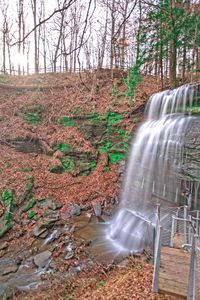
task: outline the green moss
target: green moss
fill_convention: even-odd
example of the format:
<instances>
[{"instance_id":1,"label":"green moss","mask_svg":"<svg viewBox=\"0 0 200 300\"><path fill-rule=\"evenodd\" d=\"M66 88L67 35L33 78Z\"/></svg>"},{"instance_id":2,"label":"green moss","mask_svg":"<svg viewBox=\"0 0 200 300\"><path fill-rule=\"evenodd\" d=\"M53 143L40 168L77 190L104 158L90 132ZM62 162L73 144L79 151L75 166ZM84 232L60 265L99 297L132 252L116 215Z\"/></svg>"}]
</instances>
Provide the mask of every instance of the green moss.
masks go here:
<instances>
[{"instance_id":1,"label":"green moss","mask_svg":"<svg viewBox=\"0 0 200 300\"><path fill-rule=\"evenodd\" d=\"M118 88L116 84L113 84L111 90L111 96L117 96L118 94Z\"/></svg>"},{"instance_id":2,"label":"green moss","mask_svg":"<svg viewBox=\"0 0 200 300\"><path fill-rule=\"evenodd\" d=\"M50 165L49 168L50 172L56 174L61 174L65 172L65 168L62 166L54 166Z\"/></svg>"},{"instance_id":3,"label":"green moss","mask_svg":"<svg viewBox=\"0 0 200 300\"><path fill-rule=\"evenodd\" d=\"M115 125L113 124L117 124L123 120L123 119L122 115L116 112L107 112L109 113L105 113L103 116L106 120L107 124L107 128L109 126Z\"/></svg>"},{"instance_id":4,"label":"green moss","mask_svg":"<svg viewBox=\"0 0 200 300\"><path fill-rule=\"evenodd\" d=\"M84 161L80 162L80 167L81 175L83 176L85 176L89 175L93 170L94 172L97 162L98 161L94 160L92 161Z\"/></svg>"},{"instance_id":5,"label":"green moss","mask_svg":"<svg viewBox=\"0 0 200 300\"><path fill-rule=\"evenodd\" d=\"M29 219L32 219L36 214L36 212L32 210L28 212L27 215Z\"/></svg>"},{"instance_id":6,"label":"green moss","mask_svg":"<svg viewBox=\"0 0 200 300\"><path fill-rule=\"evenodd\" d=\"M32 171L32 167L31 169L27 164L22 163L21 166L20 171L25 172L31 172Z\"/></svg>"},{"instance_id":7,"label":"green moss","mask_svg":"<svg viewBox=\"0 0 200 300\"><path fill-rule=\"evenodd\" d=\"M103 172L107 173L107 171L108 173L110 169L108 165L105 165L103 168Z\"/></svg>"},{"instance_id":8,"label":"green moss","mask_svg":"<svg viewBox=\"0 0 200 300\"><path fill-rule=\"evenodd\" d=\"M29 104L29 105L23 108L24 114L24 119L29 123L33 125L39 125L41 122L42 106L40 104L32 105Z\"/></svg>"},{"instance_id":9,"label":"green moss","mask_svg":"<svg viewBox=\"0 0 200 300\"><path fill-rule=\"evenodd\" d=\"M120 136L125 137L126 134L124 130L120 129L117 129L116 131Z\"/></svg>"},{"instance_id":10,"label":"green moss","mask_svg":"<svg viewBox=\"0 0 200 300\"><path fill-rule=\"evenodd\" d=\"M105 284L106 282L103 280L99 280L96 284L97 289L102 288Z\"/></svg>"},{"instance_id":11,"label":"green moss","mask_svg":"<svg viewBox=\"0 0 200 300\"><path fill-rule=\"evenodd\" d=\"M67 127L76 126L76 122L70 118L66 116L62 116L60 120L60 122L62 125Z\"/></svg>"},{"instance_id":12,"label":"green moss","mask_svg":"<svg viewBox=\"0 0 200 300\"><path fill-rule=\"evenodd\" d=\"M110 151L111 143L110 142L106 142L104 145L104 146L99 147L98 150L100 154Z\"/></svg>"},{"instance_id":13,"label":"green moss","mask_svg":"<svg viewBox=\"0 0 200 300\"><path fill-rule=\"evenodd\" d=\"M5 214L4 219L5 225L5 229L8 230L12 228L12 223L14 208L14 196L12 192L8 190L6 190L2 193L1 197L1 201L4 208Z\"/></svg>"},{"instance_id":14,"label":"green moss","mask_svg":"<svg viewBox=\"0 0 200 300\"><path fill-rule=\"evenodd\" d=\"M28 203L22 211L25 212L33 208L35 205L37 201L34 199L29 199L29 202Z\"/></svg>"},{"instance_id":15,"label":"green moss","mask_svg":"<svg viewBox=\"0 0 200 300\"><path fill-rule=\"evenodd\" d=\"M72 300L74 296L73 292L67 295L66 296L65 300Z\"/></svg>"},{"instance_id":16,"label":"green moss","mask_svg":"<svg viewBox=\"0 0 200 300\"><path fill-rule=\"evenodd\" d=\"M65 143L61 143L55 146L54 147L55 150L58 150L62 152L73 152L74 150L69 144Z\"/></svg>"},{"instance_id":17,"label":"green moss","mask_svg":"<svg viewBox=\"0 0 200 300\"><path fill-rule=\"evenodd\" d=\"M101 141L93 141L96 146L98 145L98 151L100 154L107 153L109 159L109 163L113 164L117 164L121 160L125 159L129 146L129 141L132 135L126 132L124 128L120 128L120 124L123 120L123 115L117 112L108 112L100 115L96 112L92 112L79 120L75 122L73 119L66 116L61 116L61 123L65 126L77 126L81 128L86 120L86 125L98 124L98 126L102 126L102 128L105 128L105 135L103 136ZM96 159L91 157L87 157L88 153L83 153L82 155L78 154L78 156L73 154L76 150L72 148L69 144L64 143L60 143L54 147L55 150L59 150L65 154L60 160L63 166L51 166L50 171L54 173L63 173L67 171L76 176L78 175L85 176L89 175L95 168L97 163ZM104 171L108 171L110 166L107 166ZM134 122L138 121L136 117L133 121ZM91 130L93 130L93 126Z\"/></svg>"},{"instance_id":18,"label":"green moss","mask_svg":"<svg viewBox=\"0 0 200 300\"><path fill-rule=\"evenodd\" d=\"M111 113L107 113L103 115L106 119L106 140L105 144L99 147L98 150L100 154L107 152L109 158L109 162L112 164L116 164L121 160L125 159L129 146L128 141L130 140L131 136L131 135L126 133L124 129L118 128L113 130L114 126L115 126L120 123L123 119L122 115L118 113L115 112ZM111 141L110 136L113 132L119 135L119 138L116 137L117 142Z\"/></svg>"},{"instance_id":19,"label":"green moss","mask_svg":"<svg viewBox=\"0 0 200 300\"><path fill-rule=\"evenodd\" d=\"M37 114L28 114L30 113L24 115L24 119L29 123L33 125L39 125L40 121L40 116Z\"/></svg>"},{"instance_id":20,"label":"green moss","mask_svg":"<svg viewBox=\"0 0 200 300\"><path fill-rule=\"evenodd\" d=\"M23 192L16 201L17 204L20 205L26 200L28 200L32 199L32 191L34 187L34 177L30 175L27 179L28 179L28 181L25 186L25 188Z\"/></svg>"},{"instance_id":21,"label":"green moss","mask_svg":"<svg viewBox=\"0 0 200 300\"><path fill-rule=\"evenodd\" d=\"M77 115L81 113L82 109L82 108L78 106L79 107L76 107L72 113L72 115Z\"/></svg>"},{"instance_id":22,"label":"green moss","mask_svg":"<svg viewBox=\"0 0 200 300\"><path fill-rule=\"evenodd\" d=\"M63 166L65 171L68 171L72 173L75 169L75 162L73 158L66 157L62 157L64 158L61 158L61 162Z\"/></svg>"},{"instance_id":23,"label":"green moss","mask_svg":"<svg viewBox=\"0 0 200 300\"><path fill-rule=\"evenodd\" d=\"M34 180L33 176L28 176L28 182L25 187L25 189L27 192L31 192L34 186Z\"/></svg>"},{"instance_id":24,"label":"green moss","mask_svg":"<svg viewBox=\"0 0 200 300\"><path fill-rule=\"evenodd\" d=\"M132 118L132 123L137 123L138 122L138 118L137 117L133 117L135 118Z\"/></svg>"},{"instance_id":25,"label":"green moss","mask_svg":"<svg viewBox=\"0 0 200 300\"><path fill-rule=\"evenodd\" d=\"M62 174L60 173L68 172L72 175L75 176L79 175L80 176L86 176L90 174L95 168L96 166L97 160L90 155L90 153L84 152L77 155L75 155L65 154L60 160L62 164L62 166L51 166L49 170L53 173Z\"/></svg>"},{"instance_id":26,"label":"green moss","mask_svg":"<svg viewBox=\"0 0 200 300\"><path fill-rule=\"evenodd\" d=\"M93 112L89 114L88 115L88 120L91 122L89 123L97 124L102 121L101 118L101 117L97 112Z\"/></svg>"},{"instance_id":27,"label":"green moss","mask_svg":"<svg viewBox=\"0 0 200 300\"><path fill-rule=\"evenodd\" d=\"M109 152L108 154L109 160L111 164L116 164L120 162L118 161L124 160L126 156L126 155L125 153L121 153Z\"/></svg>"}]
</instances>

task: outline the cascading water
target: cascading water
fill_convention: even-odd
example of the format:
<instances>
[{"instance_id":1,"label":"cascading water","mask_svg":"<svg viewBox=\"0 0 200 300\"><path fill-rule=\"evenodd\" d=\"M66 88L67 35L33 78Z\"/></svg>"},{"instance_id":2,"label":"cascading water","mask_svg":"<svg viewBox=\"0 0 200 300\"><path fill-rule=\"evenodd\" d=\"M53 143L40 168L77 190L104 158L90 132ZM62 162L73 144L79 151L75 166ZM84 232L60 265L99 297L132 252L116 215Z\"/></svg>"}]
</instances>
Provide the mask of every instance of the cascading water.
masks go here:
<instances>
[{"instance_id":1,"label":"cascading water","mask_svg":"<svg viewBox=\"0 0 200 300\"><path fill-rule=\"evenodd\" d=\"M179 175L181 172L184 159L183 151L184 145L184 139L186 132L195 118L190 113L190 108L196 104L197 98L197 89L195 85L186 85L174 90L169 90L158 93L152 96L147 105L147 119L140 127L133 142L121 197L120 207L118 212L111 222L108 237L117 248L122 250L134 252L139 252L147 247L152 246L153 238L153 229L156 221L155 219L156 205L160 204L167 207L175 205L180 205L183 198L181 194L181 181ZM161 214L161 223L165 224L166 214Z\"/></svg>"}]
</instances>

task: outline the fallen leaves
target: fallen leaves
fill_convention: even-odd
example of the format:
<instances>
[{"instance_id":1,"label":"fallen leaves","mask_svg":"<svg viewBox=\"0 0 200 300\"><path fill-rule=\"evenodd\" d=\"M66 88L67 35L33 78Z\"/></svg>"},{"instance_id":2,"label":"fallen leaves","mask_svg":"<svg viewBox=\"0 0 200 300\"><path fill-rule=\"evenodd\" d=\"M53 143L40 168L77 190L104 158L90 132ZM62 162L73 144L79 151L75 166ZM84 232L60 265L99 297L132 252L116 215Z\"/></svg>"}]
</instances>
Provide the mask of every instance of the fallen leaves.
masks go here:
<instances>
[{"instance_id":1,"label":"fallen leaves","mask_svg":"<svg viewBox=\"0 0 200 300\"><path fill-rule=\"evenodd\" d=\"M101 78L99 93L90 93L81 83L77 74L50 74L48 75L36 75L24 77L10 77L8 83L14 85L24 86L20 93L13 89L0 88L0 140L12 139L29 136L40 139L46 146L51 148L56 144L69 142L72 148L77 148L80 152L95 151L91 143L77 127L65 127L60 124L60 118L64 115L83 115L93 112L104 114L108 112L122 113L127 116L123 122L130 134L135 128L136 122L131 121L136 107L140 108L151 94L159 89L159 84L153 77L145 77L144 82L139 84L136 94L137 99L134 107L123 95L126 89L122 83L117 84L120 97L114 97L110 95L112 83L108 78ZM0 191L6 188L15 191L15 199L23 193L29 175L34 177L33 198L40 199L50 197L62 203L61 213L66 211L72 203L84 204L87 208L91 208L94 200L102 203L116 196L119 192L120 185L117 164L109 166L105 173L105 168L108 164L108 157L106 153L99 155L95 170L87 176L75 178L67 172L62 174L54 174L50 172L50 165L59 164L62 153L57 151L51 156L43 154L17 152L12 148L0 144ZM87 299L120 300L146 300L161 299L151 293L152 271L152 266L145 263L135 258L130 258L128 264L124 269L116 266L105 271L102 266L97 265L91 270L85 270L77 277L72 280L59 278L54 280L50 286L46 289L26 295L22 294L13 298L22 300L29 299L68 299L83 300ZM41 109L40 116L40 122L36 125L28 124L23 115L39 105ZM54 87L41 91L26 89L26 86L37 85L54 86ZM32 240L31 235L33 228L26 226L26 241L31 244ZM12 244L20 245L20 241L15 239L15 232L10 235ZM91 87L91 78L85 77L87 86ZM61 249L57 248L54 253L55 257L59 256ZM60 86L69 86L65 89L55 89L55 85ZM67 263L59 267L64 271L68 268ZM136 118L138 122L142 119L140 111ZM16 223L15 230L19 227Z\"/></svg>"}]
</instances>

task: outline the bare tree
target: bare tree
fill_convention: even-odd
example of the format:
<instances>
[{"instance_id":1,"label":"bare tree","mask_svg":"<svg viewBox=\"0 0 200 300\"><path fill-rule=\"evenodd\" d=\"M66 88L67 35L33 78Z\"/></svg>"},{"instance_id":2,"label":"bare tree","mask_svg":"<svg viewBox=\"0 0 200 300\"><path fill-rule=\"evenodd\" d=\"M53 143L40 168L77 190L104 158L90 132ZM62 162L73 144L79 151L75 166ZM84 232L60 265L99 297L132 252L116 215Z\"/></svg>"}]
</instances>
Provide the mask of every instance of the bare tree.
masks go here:
<instances>
[{"instance_id":1,"label":"bare tree","mask_svg":"<svg viewBox=\"0 0 200 300\"><path fill-rule=\"evenodd\" d=\"M58 17L58 28L59 32L58 39L56 43L56 46L53 61L54 68L54 72L56 72L56 67L58 57L58 53L60 49L63 36L64 25L65 17L65 10L61 10L61 4L59 0L57 0L57 3L60 10L60 17ZM66 0L63 1L62 7L65 7L66 5Z\"/></svg>"},{"instance_id":2,"label":"bare tree","mask_svg":"<svg viewBox=\"0 0 200 300\"><path fill-rule=\"evenodd\" d=\"M2 59L3 57L2 66L2 70L5 75L6 71L6 41L8 33L8 22L7 18L8 6L8 2L6 5L5 1L2 1L0 4L1 4L1 8L0 6L2 17L2 30L1 28L2 34Z\"/></svg>"},{"instance_id":3,"label":"bare tree","mask_svg":"<svg viewBox=\"0 0 200 300\"><path fill-rule=\"evenodd\" d=\"M41 26L37 26L37 0L31 0L31 4L33 17L34 29L35 27L34 32L34 59L35 73L39 73L39 66L38 49L38 41L37 37L38 31L38 27L40 27ZM24 41L24 38L21 40Z\"/></svg>"},{"instance_id":4,"label":"bare tree","mask_svg":"<svg viewBox=\"0 0 200 300\"><path fill-rule=\"evenodd\" d=\"M21 52L21 48L23 48L23 53L24 55L25 46L23 41L22 45L20 42L24 35L25 31L24 13L24 0L18 0L16 4L17 5L18 23L18 42L19 40L18 47L18 56L20 59ZM18 75L21 75L21 65L19 60L18 63Z\"/></svg>"}]
</instances>

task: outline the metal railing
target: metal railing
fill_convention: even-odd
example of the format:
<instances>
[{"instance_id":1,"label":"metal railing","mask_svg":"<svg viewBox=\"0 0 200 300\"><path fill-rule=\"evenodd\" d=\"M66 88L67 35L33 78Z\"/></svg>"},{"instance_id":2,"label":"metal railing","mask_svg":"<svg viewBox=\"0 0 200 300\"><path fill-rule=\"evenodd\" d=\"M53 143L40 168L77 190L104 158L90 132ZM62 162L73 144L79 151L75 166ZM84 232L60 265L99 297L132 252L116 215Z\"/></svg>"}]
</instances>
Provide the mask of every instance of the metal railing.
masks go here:
<instances>
[{"instance_id":1,"label":"metal railing","mask_svg":"<svg viewBox=\"0 0 200 300\"><path fill-rule=\"evenodd\" d=\"M187 250L190 254L190 260L188 280L187 300L195 300L200 299L200 234L200 211L197 210L193 211L189 211L187 205L182 207L174 208L170 208L166 210L171 210L172 214L167 218L171 219L171 227L166 226L166 222L161 228L160 217L159 219L161 207L157 213L157 221L155 231L154 254L154 268L152 290L155 294L158 292L159 273L160 269L161 251L162 247L165 246L188 249ZM167 246L166 239L166 235L168 236L170 233L170 238Z\"/></svg>"}]
</instances>

